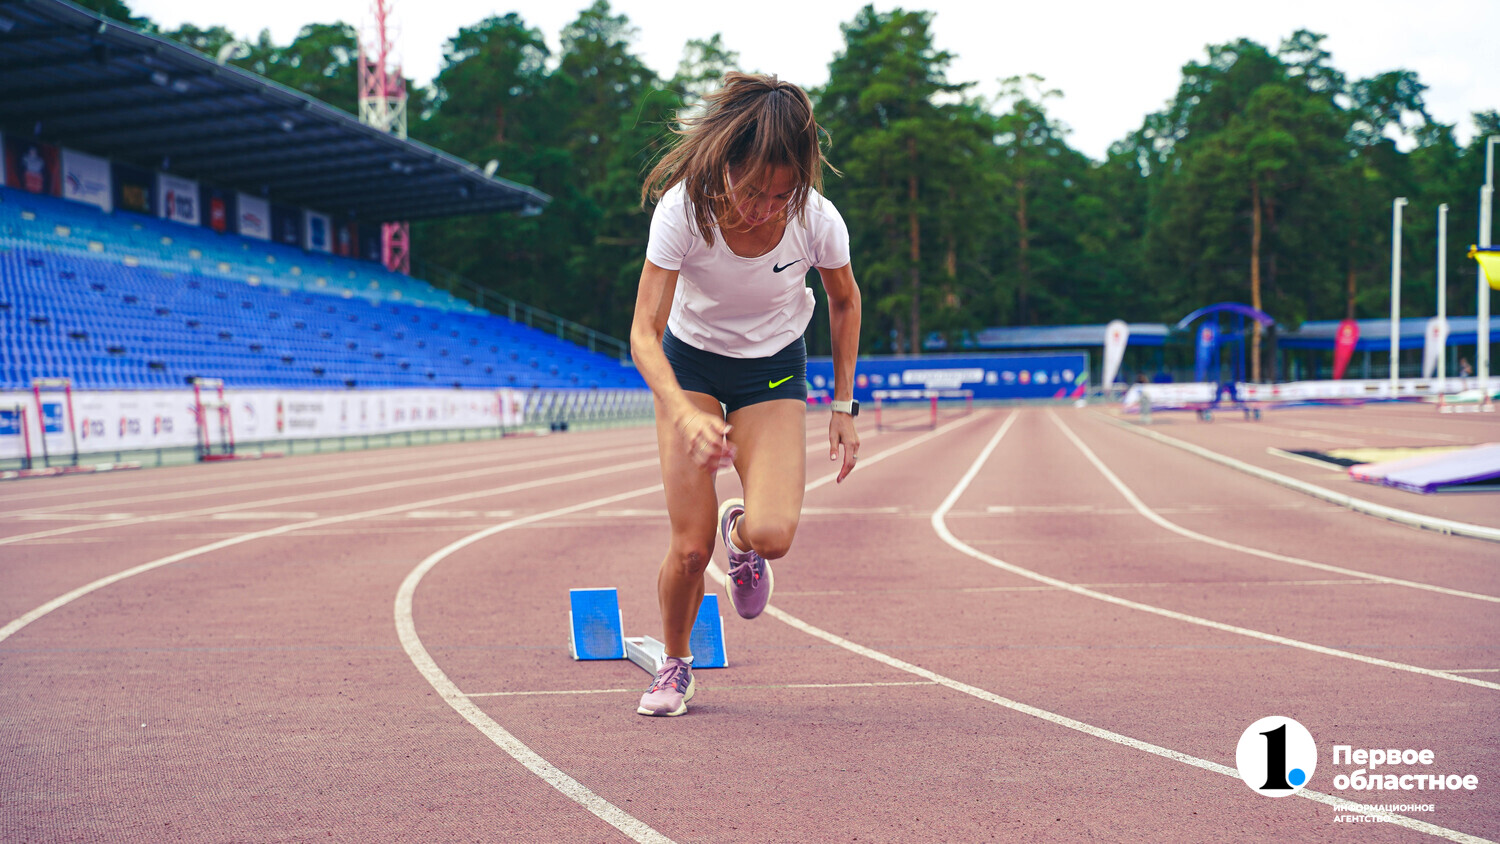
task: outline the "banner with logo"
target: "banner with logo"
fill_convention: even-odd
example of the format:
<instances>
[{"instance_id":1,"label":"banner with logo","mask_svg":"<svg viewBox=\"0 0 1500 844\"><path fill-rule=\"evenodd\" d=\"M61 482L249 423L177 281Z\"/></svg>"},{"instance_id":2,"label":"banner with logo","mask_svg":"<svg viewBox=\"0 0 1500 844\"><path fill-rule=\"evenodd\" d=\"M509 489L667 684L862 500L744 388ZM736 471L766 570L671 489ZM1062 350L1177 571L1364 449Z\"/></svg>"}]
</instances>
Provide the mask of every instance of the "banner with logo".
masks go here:
<instances>
[{"instance_id":1,"label":"banner with logo","mask_svg":"<svg viewBox=\"0 0 1500 844\"><path fill-rule=\"evenodd\" d=\"M157 185L158 216L167 219L191 225L200 225L199 185L196 181L164 173L158 174Z\"/></svg>"},{"instance_id":2,"label":"banner with logo","mask_svg":"<svg viewBox=\"0 0 1500 844\"><path fill-rule=\"evenodd\" d=\"M975 399L1055 398L1081 394L1088 384L1088 357L1083 353L1067 353L954 356L930 355L915 358L863 358L858 361L853 396L861 402L872 402L875 391L880 391L888 398L918 398L927 390L971 390ZM810 395L828 397L833 389L833 367L831 358L810 358L806 367Z\"/></svg>"},{"instance_id":3,"label":"banner with logo","mask_svg":"<svg viewBox=\"0 0 1500 844\"><path fill-rule=\"evenodd\" d=\"M1341 322L1335 336L1333 379L1338 380L1342 379L1358 342L1359 334L1358 323L1350 318Z\"/></svg>"},{"instance_id":4,"label":"banner with logo","mask_svg":"<svg viewBox=\"0 0 1500 844\"><path fill-rule=\"evenodd\" d=\"M1449 328L1446 318L1440 320L1436 317L1428 319L1424 335L1424 350L1423 377L1431 377L1436 374L1439 362L1444 354Z\"/></svg>"},{"instance_id":5,"label":"banner with logo","mask_svg":"<svg viewBox=\"0 0 1500 844\"><path fill-rule=\"evenodd\" d=\"M1219 370L1217 334L1217 326L1211 322L1204 322L1197 330L1195 365L1195 381L1202 382L1217 381L1220 374Z\"/></svg>"},{"instance_id":6,"label":"banner with logo","mask_svg":"<svg viewBox=\"0 0 1500 844\"><path fill-rule=\"evenodd\" d=\"M206 226L216 232L222 234L233 231L231 224L234 217L234 206L235 192L219 188L209 188L203 192L207 219Z\"/></svg>"},{"instance_id":7,"label":"banner with logo","mask_svg":"<svg viewBox=\"0 0 1500 844\"><path fill-rule=\"evenodd\" d=\"M365 391L229 390L224 395L230 407L230 422L237 444L291 439L521 425L528 394L515 390L402 390ZM73 391L74 431L68 432L65 402L60 395L44 394L40 418L32 392L0 393L0 459L24 458L28 431L33 459L41 461L43 428L52 458L71 454L74 432L80 454L194 447L199 437L195 401L191 390L165 391ZM206 419L210 441L217 447L225 440L218 411L209 410ZM26 431L22 430L23 409Z\"/></svg>"},{"instance_id":8,"label":"banner with logo","mask_svg":"<svg viewBox=\"0 0 1500 844\"><path fill-rule=\"evenodd\" d=\"M237 196L237 225L238 233L247 237L263 240L269 240L271 236L271 213L269 201L239 192Z\"/></svg>"},{"instance_id":9,"label":"banner with logo","mask_svg":"<svg viewBox=\"0 0 1500 844\"><path fill-rule=\"evenodd\" d=\"M312 211L304 211L305 222L304 241L306 249L310 251L329 253L333 252L331 220L328 215Z\"/></svg>"},{"instance_id":10,"label":"banner with logo","mask_svg":"<svg viewBox=\"0 0 1500 844\"><path fill-rule=\"evenodd\" d=\"M52 145L6 135L3 140L6 166L5 185L32 193L56 196L61 196L61 168L58 148Z\"/></svg>"},{"instance_id":11,"label":"banner with logo","mask_svg":"<svg viewBox=\"0 0 1500 844\"><path fill-rule=\"evenodd\" d=\"M109 162L105 159L64 148L60 151L63 174L63 196L68 199L95 206L106 212L113 211L113 200Z\"/></svg>"},{"instance_id":12,"label":"banner with logo","mask_svg":"<svg viewBox=\"0 0 1500 844\"><path fill-rule=\"evenodd\" d=\"M155 177L150 171L124 164L115 163L112 176L115 208L148 215L155 214Z\"/></svg>"},{"instance_id":13,"label":"banner with logo","mask_svg":"<svg viewBox=\"0 0 1500 844\"><path fill-rule=\"evenodd\" d=\"M349 219L341 219L336 222L335 228L336 232L333 247L334 253L340 256L353 258L359 256L358 239L358 229L356 223Z\"/></svg>"},{"instance_id":14,"label":"banner with logo","mask_svg":"<svg viewBox=\"0 0 1500 844\"><path fill-rule=\"evenodd\" d=\"M271 217L272 239L279 243L294 246L302 246L302 228L301 211L297 207L274 204L271 207Z\"/></svg>"},{"instance_id":15,"label":"banner with logo","mask_svg":"<svg viewBox=\"0 0 1500 844\"><path fill-rule=\"evenodd\" d=\"M1129 334L1128 324L1118 319L1110 322L1106 327L1104 347L1104 361L1102 383L1103 388L1107 391L1113 382L1118 371L1128 342Z\"/></svg>"}]
</instances>

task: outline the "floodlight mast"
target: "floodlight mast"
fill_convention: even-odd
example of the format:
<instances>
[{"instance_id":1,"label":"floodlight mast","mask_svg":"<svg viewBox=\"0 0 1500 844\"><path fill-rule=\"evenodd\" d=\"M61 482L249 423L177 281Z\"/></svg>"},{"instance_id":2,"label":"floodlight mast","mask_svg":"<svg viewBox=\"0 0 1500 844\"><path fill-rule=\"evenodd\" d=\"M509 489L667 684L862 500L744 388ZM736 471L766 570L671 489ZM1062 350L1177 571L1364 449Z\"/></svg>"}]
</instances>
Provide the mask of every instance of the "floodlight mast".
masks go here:
<instances>
[{"instance_id":1,"label":"floodlight mast","mask_svg":"<svg viewBox=\"0 0 1500 844\"><path fill-rule=\"evenodd\" d=\"M407 138L407 95L405 83L399 64L393 64L393 39L388 26L392 7L390 0L372 0L371 9L374 20L372 33L366 33L371 40L370 49L366 50L365 37L361 37L359 47L359 115L361 122L403 138ZM382 226L382 262L388 270L410 275L409 224L405 222L384 222Z\"/></svg>"}]
</instances>

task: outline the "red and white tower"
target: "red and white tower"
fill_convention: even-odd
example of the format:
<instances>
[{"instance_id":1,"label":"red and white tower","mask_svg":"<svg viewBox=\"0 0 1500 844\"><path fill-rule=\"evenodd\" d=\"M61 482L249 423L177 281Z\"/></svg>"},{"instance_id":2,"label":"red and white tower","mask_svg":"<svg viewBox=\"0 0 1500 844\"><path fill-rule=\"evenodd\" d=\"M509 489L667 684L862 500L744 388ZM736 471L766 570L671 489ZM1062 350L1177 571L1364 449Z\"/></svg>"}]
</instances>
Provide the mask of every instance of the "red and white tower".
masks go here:
<instances>
[{"instance_id":1,"label":"red and white tower","mask_svg":"<svg viewBox=\"0 0 1500 844\"><path fill-rule=\"evenodd\" d=\"M403 139L407 137L407 93L400 65L393 63L392 37L388 28L391 4L388 0L372 0L371 8L374 18L373 31L362 34L359 47L359 117L363 123L394 134ZM382 258L386 269L410 275L409 224L405 222L387 222L382 225Z\"/></svg>"}]
</instances>

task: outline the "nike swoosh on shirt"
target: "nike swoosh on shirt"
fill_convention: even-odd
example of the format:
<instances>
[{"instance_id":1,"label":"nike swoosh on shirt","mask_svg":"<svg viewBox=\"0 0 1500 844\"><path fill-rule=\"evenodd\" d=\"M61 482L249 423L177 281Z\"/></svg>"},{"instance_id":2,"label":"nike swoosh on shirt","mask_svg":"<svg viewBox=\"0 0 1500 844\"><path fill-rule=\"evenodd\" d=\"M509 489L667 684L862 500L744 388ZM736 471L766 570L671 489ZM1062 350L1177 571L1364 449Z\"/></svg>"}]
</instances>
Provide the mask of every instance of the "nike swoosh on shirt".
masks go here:
<instances>
[{"instance_id":1,"label":"nike swoosh on shirt","mask_svg":"<svg viewBox=\"0 0 1500 844\"><path fill-rule=\"evenodd\" d=\"M788 376L784 378L777 381L773 381L769 382L769 388L773 389L784 383L795 376Z\"/></svg>"},{"instance_id":2,"label":"nike swoosh on shirt","mask_svg":"<svg viewBox=\"0 0 1500 844\"><path fill-rule=\"evenodd\" d=\"M795 264L800 262L803 259L798 259L785 265L773 265L773 273L779 273Z\"/></svg>"}]
</instances>

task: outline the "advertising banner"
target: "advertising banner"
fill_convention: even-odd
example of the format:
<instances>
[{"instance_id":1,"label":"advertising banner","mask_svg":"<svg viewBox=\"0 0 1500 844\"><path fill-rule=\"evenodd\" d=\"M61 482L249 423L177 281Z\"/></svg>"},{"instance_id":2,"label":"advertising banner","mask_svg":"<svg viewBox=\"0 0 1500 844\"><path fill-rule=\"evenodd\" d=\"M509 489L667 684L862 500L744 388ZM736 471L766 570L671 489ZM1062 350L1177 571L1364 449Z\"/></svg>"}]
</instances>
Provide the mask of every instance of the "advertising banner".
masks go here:
<instances>
[{"instance_id":1,"label":"advertising banner","mask_svg":"<svg viewBox=\"0 0 1500 844\"><path fill-rule=\"evenodd\" d=\"M1359 329L1357 321L1350 319L1341 321L1335 337L1333 376L1334 380L1339 380L1343 378L1349 362L1357 344L1359 335Z\"/></svg>"},{"instance_id":2,"label":"advertising banner","mask_svg":"<svg viewBox=\"0 0 1500 844\"><path fill-rule=\"evenodd\" d=\"M222 234L232 231L231 222L234 218L234 203L235 193L219 188L210 188L205 191L205 205L207 209L207 224L213 231Z\"/></svg>"},{"instance_id":3,"label":"advertising banner","mask_svg":"<svg viewBox=\"0 0 1500 844\"><path fill-rule=\"evenodd\" d=\"M521 425L527 394L513 390L420 390L355 391L235 390L225 391L237 444L306 438ZM165 391L74 391L75 431L80 453L114 452L193 447L199 440L192 390ZM16 459L25 456L25 438L21 425L23 407L33 456L40 460L42 428L46 428L47 446L54 458L71 453L72 434L67 429L66 407L61 397L44 396L41 425L31 392L0 393L0 458ZM208 413L209 440L216 448L224 441L217 414Z\"/></svg>"},{"instance_id":4,"label":"advertising banner","mask_svg":"<svg viewBox=\"0 0 1500 844\"><path fill-rule=\"evenodd\" d=\"M354 220L344 219L336 222L336 233L334 243L334 253L340 256L353 258L359 256L358 239L358 229Z\"/></svg>"},{"instance_id":5,"label":"advertising banner","mask_svg":"<svg viewBox=\"0 0 1500 844\"><path fill-rule=\"evenodd\" d=\"M4 144L6 169L5 184L31 193L61 196L61 170L58 148L52 145L13 136L4 136Z\"/></svg>"},{"instance_id":6,"label":"advertising banner","mask_svg":"<svg viewBox=\"0 0 1500 844\"><path fill-rule=\"evenodd\" d=\"M113 167L113 180L114 204L115 208L150 215L155 213L154 189L155 183L154 175L150 171L123 164L115 163Z\"/></svg>"},{"instance_id":7,"label":"advertising banner","mask_svg":"<svg viewBox=\"0 0 1500 844\"><path fill-rule=\"evenodd\" d=\"M1449 331L1447 320L1434 317L1428 320L1424 335L1424 350L1423 377L1431 377L1436 374L1439 362L1443 356Z\"/></svg>"},{"instance_id":8,"label":"advertising banner","mask_svg":"<svg viewBox=\"0 0 1500 844\"><path fill-rule=\"evenodd\" d=\"M1102 386L1107 390L1118 372L1129 337L1129 327L1127 323L1118 319L1110 322L1106 327L1106 333L1104 345L1104 361L1102 377Z\"/></svg>"},{"instance_id":9,"label":"advertising banner","mask_svg":"<svg viewBox=\"0 0 1500 844\"><path fill-rule=\"evenodd\" d=\"M364 237L359 241L360 255L364 260L376 262L383 262L383 230L381 224L370 224L365 227Z\"/></svg>"},{"instance_id":10,"label":"advertising banner","mask_svg":"<svg viewBox=\"0 0 1500 844\"><path fill-rule=\"evenodd\" d=\"M310 211L304 212L305 222L304 241L306 249L310 251L329 253L333 251L332 246L332 238L331 221L328 215Z\"/></svg>"},{"instance_id":11,"label":"advertising banner","mask_svg":"<svg viewBox=\"0 0 1500 844\"><path fill-rule=\"evenodd\" d=\"M1082 351L1065 353L961 356L925 356L917 358L860 358L856 368L854 397L861 402L872 402L874 391L910 393L913 398L928 390L971 390L975 399L1050 398L1079 394L1088 382L1088 359ZM833 367L831 358L808 359L809 396L830 396L833 388Z\"/></svg>"},{"instance_id":12,"label":"advertising banner","mask_svg":"<svg viewBox=\"0 0 1500 844\"><path fill-rule=\"evenodd\" d=\"M274 204L271 207L271 215L272 239L279 243L294 246L302 246L302 223L300 210L296 207Z\"/></svg>"},{"instance_id":13,"label":"advertising banner","mask_svg":"<svg viewBox=\"0 0 1500 844\"><path fill-rule=\"evenodd\" d=\"M157 186L158 216L167 219L191 225L200 225L199 185L196 181L168 174L158 174Z\"/></svg>"},{"instance_id":14,"label":"advertising banner","mask_svg":"<svg viewBox=\"0 0 1500 844\"><path fill-rule=\"evenodd\" d=\"M64 147L60 153L63 173L63 197L95 206L106 212L112 211L113 203L109 162L105 159L84 154Z\"/></svg>"},{"instance_id":15,"label":"advertising banner","mask_svg":"<svg viewBox=\"0 0 1500 844\"><path fill-rule=\"evenodd\" d=\"M237 195L237 225L238 233L245 236L262 240L269 240L271 236L271 214L270 203L264 199L241 193Z\"/></svg>"}]
</instances>

